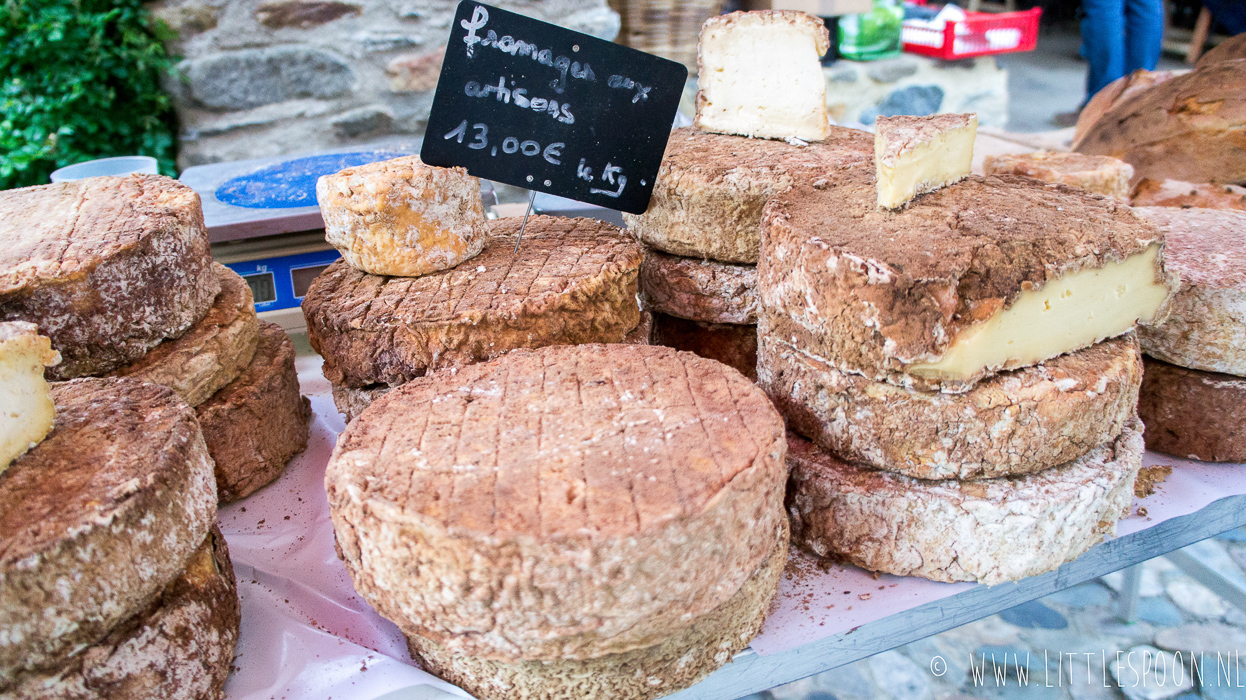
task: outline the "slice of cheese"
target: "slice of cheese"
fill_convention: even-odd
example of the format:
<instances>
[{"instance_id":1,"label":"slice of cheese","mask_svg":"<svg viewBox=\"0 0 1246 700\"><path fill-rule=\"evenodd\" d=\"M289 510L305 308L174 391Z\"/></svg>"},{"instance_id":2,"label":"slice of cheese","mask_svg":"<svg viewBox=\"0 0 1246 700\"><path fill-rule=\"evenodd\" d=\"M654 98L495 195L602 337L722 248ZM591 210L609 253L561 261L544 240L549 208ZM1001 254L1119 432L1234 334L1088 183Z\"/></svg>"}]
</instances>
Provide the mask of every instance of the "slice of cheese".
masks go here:
<instances>
[{"instance_id":1,"label":"slice of cheese","mask_svg":"<svg viewBox=\"0 0 1246 700\"><path fill-rule=\"evenodd\" d=\"M699 74L695 126L703 131L763 138L817 141L827 138L830 130L820 58L829 50L830 35L821 19L801 12L767 10L752 12L736 12L711 18L702 26L698 51Z\"/></svg>"},{"instance_id":2,"label":"slice of cheese","mask_svg":"<svg viewBox=\"0 0 1246 700\"><path fill-rule=\"evenodd\" d=\"M348 264L359 270L376 275L416 277L451 268L480 254L488 234L478 180L461 167L443 168L426 165L415 155L346 169L320 178L317 183L317 198L324 219L326 241L339 250Z\"/></svg>"},{"instance_id":3,"label":"slice of cheese","mask_svg":"<svg viewBox=\"0 0 1246 700\"><path fill-rule=\"evenodd\" d=\"M51 349L50 339L39 335L34 324L23 322L0 323L0 421L0 473L4 470L12 461L44 439L53 427L54 407L44 375L44 368L60 362L60 354Z\"/></svg>"},{"instance_id":4,"label":"slice of cheese","mask_svg":"<svg viewBox=\"0 0 1246 700\"><path fill-rule=\"evenodd\" d=\"M917 195L935 190L964 179L970 172L977 126L977 114L943 114L927 117L898 116L877 118L875 127L875 155L877 179L878 207L886 209L899 209Z\"/></svg>"},{"instance_id":5,"label":"slice of cheese","mask_svg":"<svg viewBox=\"0 0 1246 700\"><path fill-rule=\"evenodd\" d=\"M1156 274L1160 245L1153 244L1142 252L1096 269L1084 269L1051 281L1039 289L1022 292L1011 306L962 331L938 362L913 364L909 369L912 374L937 379L955 379L973 376L985 368L1011 368L1027 366L1126 332L1137 323L1153 321L1169 296L1169 288Z\"/></svg>"}]
</instances>

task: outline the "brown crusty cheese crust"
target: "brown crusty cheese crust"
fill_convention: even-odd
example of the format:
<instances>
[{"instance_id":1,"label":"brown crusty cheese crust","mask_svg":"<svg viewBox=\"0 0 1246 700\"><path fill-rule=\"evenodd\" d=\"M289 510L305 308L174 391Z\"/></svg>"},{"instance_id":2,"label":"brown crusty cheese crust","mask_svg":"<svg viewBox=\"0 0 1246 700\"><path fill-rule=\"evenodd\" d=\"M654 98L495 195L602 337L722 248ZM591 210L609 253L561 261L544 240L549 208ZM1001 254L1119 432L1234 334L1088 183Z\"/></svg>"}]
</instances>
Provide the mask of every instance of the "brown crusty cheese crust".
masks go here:
<instances>
[{"instance_id":1,"label":"brown crusty cheese crust","mask_svg":"<svg viewBox=\"0 0 1246 700\"><path fill-rule=\"evenodd\" d=\"M790 436L788 457L791 473L787 501L794 544L823 557L838 555L868 570L947 582L978 581L990 585L1045 573L1075 558L1115 530L1116 521L1128 513L1144 449L1141 424L1135 416L1120 435L1069 463L1029 475L982 480L919 480L846 462L794 435Z\"/></svg>"},{"instance_id":2,"label":"brown crusty cheese crust","mask_svg":"<svg viewBox=\"0 0 1246 700\"><path fill-rule=\"evenodd\" d=\"M1212 63L1119 98L1074 140L1073 150L1087 154L1112 156L1130 163L1134 168L1136 178L1173 179L1193 182L1246 183L1246 59L1234 59Z\"/></svg>"},{"instance_id":3,"label":"brown crusty cheese crust","mask_svg":"<svg viewBox=\"0 0 1246 700\"><path fill-rule=\"evenodd\" d=\"M300 396L293 344L281 326L261 321L258 346L252 361L235 380L195 409L208 449L214 461L219 501L225 503L243 498L276 479L293 456L305 449L308 440L311 411L309 399Z\"/></svg>"},{"instance_id":4,"label":"brown crusty cheese crust","mask_svg":"<svg viewBox=\"0 0 1246 700\"><path fill-rule=\"evenodd\" d=\"M1191 183L1174 180L1162 180L1142 179L1133 190L1131 205L1135 207L1165 207L1196 208L1246 211L1246 187L1231 185L1208 183Z\"/></svg>"},{"instance_id":5,"label":"brown crusty cheese crust","mask_svg":"<svg viewBox=\"0 0 1246 700\"><path fill-rule=\"evenodd\" d=\"M395 388L387 385L380 385L360 388L346 387L331 383L331 393L336 409L343 415L345 422L350 423L378 398Z\"/></svg>"},{"instance_id":6,"label":"brown crusty cheese crust","mask_svg":"<svg viewBox=\"0 0 1246 700\"><path fill-rule=\"evenodd\" d=\"M302 304L311 345L324 359L323 372L331 383L352 387L403 383L432 371L488 360L517 348L600 342L617 343L639 323L636 278L642 257L642 247L616 227L594 219L530 216L517 255L513 251L522 220L518 216L489 222L492 237L478 257L458 267L417 278L382 277L359 272L339 260L315 279Z\"/></svg>"},{"instance_id":7,"label":"brown crusty cheese crust","mask_svg":"<svg viewBox=\"0 0 1246 700\"><path fill-rule=\"evenodd\" d=\"M444 168L425 165L418 156L411 155L349 168L318 178L316 192L325 225L325 240L340 251L348 264L370 274L418 276L460 265L480 253L488 236L479 178L470 176L463 167Z\"/></svg>"},{"instance_id":8,"label":"brown crusty cheese crust","mask_svg":"<svg viewBox=\"0 0 1246 700\"><path fill-rule=\"evenodd\" d=\"M80 379L51 388L57 411L55 428L40 445L16 460L0 477L0 630L0 687L12 681L17 671L52 668L82 646L98 643L113 627L142 609L182 570L207 533L217 510L211 460L193 411L167 387L125 379Z\"/></svg>"},{"instance_id":9,"label":"brown crusty cheese crust","mask_svg":"<svg viewBox=\"0 0 1246 700\"><path fill-rule=\"evenodd\" d=\"M1133 177L1133 168L1129 164L1111 157L1064 152L1039 151L1022 154L987 155L983 163L985 175L997 175L1010 174L1033 178L1045 182L1058 183L1080 188L1092 193L1116 198L1127 203L1130 197L1130 182Z\"/></svg>"},{"instance_id":10,"label":"brown crusty cheese crust","mask_svg":"<svg viewBox=\"0 0 1246 700\"><path fill-rule=\"evenodd\" d=\"M1064 275L1126 259L1152 245L1161 245L1156 279L1173 286L1163 267L1162 235L1155 225L1138 217L1124 204L1059 184L1043 184L1017 176L970 177L958 184L919 197L900 213L877 210L872 171L824 187L800 186L770 201L763 222L763 248L767 251L758 267L759 329L825 359L840 370L916 389L962 393L995 370L1017 367L985 368L969 378L944 380L907 374L910 364L939 361L961 331L1011 305L1023 291L1038 289Z\"/></svg>"},{"instance_id":11,"label":"brown crusty cheese crust","mask_svg":"<svg viewBox=\"0 0 1246 700\"><path fill-rule=\"evenodd\" d=\"M756 282L756 267L751 265L738 265L703 259L674 256L652 249L647 249L640 271L640 289L647 307L664 314L701 322L755 325L757 317Z\"/></svg>"},{"instance_id":12,"label":"brown crusty cheese crust","mask_svg":"<svg viewBox=\"0 0 1246 700\"><path fill-rule=\"evenodd\" d=\"M1138 412L1146 426L1145 437L1148 449L1182 458L1213 462L1246 462L1246 378L1226 374L1189 369L1146 357Z\"/></svg>"},{"instance_id":13,"label":"brown crusty cheese crust","mask_svg":"<svg viewBox=\"0 0 1246 700\"><path fill-rule=\"evenodd\" d=\"M335 406L348 424L375 400L393 388L387 385L376 385L368 387L357 388L331 384L331 391ZM651 312L642 310L640 323L621 340L621 344L642 345L650 345L654 324L654 316Z\"/></svg>"},{"instance_id":14,"label":"brown crusty cheese crust","mask_svg":"<svg viewBox=\"0 0 1246 700\"><path fill-rule=\"evenodd\" d=\"M0 700L220 700L232 663L239 630L240 610L232 564L225 539L214 524L202 546L193 554L185 570L162 590L157 598L142 611L113 628L103 640L78 651L60 666L49 671L22 673L13 684L0 690Z\"/></svg>"},{"instance_id":15,"label":"brown crusty cheese crust","mask_svg":"<svg viewBox=\"0 0 1246 700\"><path fill-rule=\"evenodd\" d=\"M462 688L481 700L595 700L650 700L693 685L732 659L759 632L787 561L788 535L785 522L783 534L767 559L730 600L696 619L688 626L650 647L583 660L527 661L508 662L487 660L448 652L445 647L424 638L408 636L408 646L412 656L431 672Z\"/></svg>"},{"instance_id":16,"label":"brown crusty cheese crust","mask_svg":"<svg viewBox=\"0 0 1246 700\"><path fill-rule=\"evenodd\" d=\"M782 141L703 133L692 127L677 129L671 133L647 211L641 215L623 214L628 230L650 247L675 255L718 260L731 263L756 264L758 260L762 209L770 198L796 184L838 177L849 169L872 167L874 143L871 133L834 126L826 140L798 146Z\"/></svg>"},{"instance_id":17,"label":"brown crusty cheese crust","mask_svg":"<svg viewBox=\"0 0 1246 700\"><path fill-rule=\"evenodd\" d=\"M1133 334L1055 358L1040 365L996 374L962 394L911 390L839 371L823 359L769 336L759 339L758 381L794 430L842 458L919 479L977 479L1032 473L1070 461L1117 436L1135 412L1143 365Z\"/></svg>"},{"instance_id":18,"label":"brown crusty cheese crust","mask_svg":"<svg viewBox=\"0 0 1246 700\"><path fill-rule=\"evenodd\" d=\"M207 314L180 337L164 341L136 361L112 371L109 376L125 376L170 387L193 407L202 403L237 377L253 358L258 341L258 322L250 288L239 275L223 265L213 263L213 269L219 281L221 290Z\"/></svg>"},{"instance_id":19,"label":"brown crusty cheese crust","mask_svg":"<svg viewBox=\"0 0 1246 700\"><path fill-rule=\"evenodd\" d=\"M714 360L733 368L753 381L757 376L757 327L753 325L720 324L686 320L678 317L657 313L654 317L653 343L693 353L705 358Z\"/></svg>"},{"instance_id":20,"label":"brown crusty cheese crust","mask_svg":"<svg viewBox=\"0 0 1246 700\"><path fill-rule=\"evenodd\" d=\"M167 338L177 337L205 315L219 290L197 193L173 179L157 175L131 175L123 177L102 177L0 192L0 320L34 322L62 356L62 363L47 370L47 378L58 380L101 374L135 360Z\"/></svg>"},{"instance_id":21,"label":"brown crusty cheese crust","mask_svg":"<svg viewBox=\"0 0 1246 700\"><path fill-rule=\"evenodd\" d=\"M691 354L654 346L580 345L514 351L498 359L413 380L374 401L340 436L324 478L339 549L360 595L407 634L431 639L453 653L505 661L586 659L655 645L730 599L771 552L783 533L784 439L782 421L762 392L736 372Z\"/></svg>"},{"instance_id":22,"label":"brown crusty cheese crust","mask_svg":"<svg viewBox=\"0 0 1246 700\"><path fill-rule=\"evenodd\" d=\"M1200 370L1246 376L1246 212L1156 207L1135 209L1137 213L1157 224L1167 237L1166 259L1168 268L1176 272L1180 279L1179 287L1171 299L1169 316L1162 324L1138 327L1143 353L1175 365Z\"/></svg>"}]
</instances>

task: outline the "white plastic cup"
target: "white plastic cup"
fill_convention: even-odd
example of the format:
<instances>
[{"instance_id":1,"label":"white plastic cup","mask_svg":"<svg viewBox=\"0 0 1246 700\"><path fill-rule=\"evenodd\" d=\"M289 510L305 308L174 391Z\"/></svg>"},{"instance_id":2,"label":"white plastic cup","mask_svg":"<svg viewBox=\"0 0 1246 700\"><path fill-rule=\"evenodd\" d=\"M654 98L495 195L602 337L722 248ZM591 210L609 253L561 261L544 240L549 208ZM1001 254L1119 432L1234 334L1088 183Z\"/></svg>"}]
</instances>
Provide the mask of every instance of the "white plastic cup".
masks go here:
<instances>
[{"instance_id":1,"label":"white plastic cup","mask_svg":"<svg viewBox=\"0 0 1246 700\"><path fill-rule=\"evenodd\" d=\"M135 173L158 174L157 159L147 156L120 156L87 161L64 167L52 172L50 178L52 183L56 183L100 176L120 176Z\"/></svg>"}]
</instances>

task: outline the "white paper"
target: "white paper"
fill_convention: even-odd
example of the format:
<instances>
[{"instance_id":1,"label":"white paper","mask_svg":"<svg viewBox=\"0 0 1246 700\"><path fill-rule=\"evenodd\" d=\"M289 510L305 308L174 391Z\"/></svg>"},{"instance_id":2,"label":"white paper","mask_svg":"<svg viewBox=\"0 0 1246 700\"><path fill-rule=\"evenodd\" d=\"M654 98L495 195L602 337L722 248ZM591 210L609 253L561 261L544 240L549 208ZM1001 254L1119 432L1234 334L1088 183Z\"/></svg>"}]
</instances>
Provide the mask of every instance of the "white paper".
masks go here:
<instances>
[{"instance_id":1,"label":"white paper","mask_svg":"<svg viewBox=\"0 0 1246 700\"><path fill-rule=\"evenodd\" d=\"M336 557L323 480L325 466L343 422L333 405L318 357L300 357L297 361L302 392L311 398L314 415L308 449L294 459L280 479L243 501L221 508L219 520L230 548L238 580L243 619L235 671L225 687L229 700L307 699L394 700L428 700L470 696L414 667L398 629L380 616L356 594L342 562ZM785 576L762 632L750 645L760 656L781 652L954 594L975 584L943 584L916 578L874 575L852 566L835 564L822 571L811 556L794 551L791 567L806 572L797 578ZM1146 464L1172 464L1174 472L1149 499L1135 501L1131 516L1118 523L1118 534L1128 534L1198 510L1223 497L1246 493L1246 470L1243 465L1198 463L1147 453ZM1148 515L1137 515L1140 505Z\"/></svg>"}]
</instances>

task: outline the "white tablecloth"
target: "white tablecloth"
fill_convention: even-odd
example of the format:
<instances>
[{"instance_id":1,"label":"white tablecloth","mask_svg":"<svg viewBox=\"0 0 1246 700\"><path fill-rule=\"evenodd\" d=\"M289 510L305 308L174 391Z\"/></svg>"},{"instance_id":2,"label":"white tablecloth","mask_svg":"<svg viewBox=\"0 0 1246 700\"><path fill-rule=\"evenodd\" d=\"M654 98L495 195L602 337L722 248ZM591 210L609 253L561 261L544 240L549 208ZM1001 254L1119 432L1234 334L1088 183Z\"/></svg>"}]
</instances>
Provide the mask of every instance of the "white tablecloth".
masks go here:
<instances>
[{"instance_id":1,"label":"white tablecloth","mask_svg":"<svg viewBox=\"0 0 1246 700\"><path fill-rule=\"evenodd\" d=\"M319 357L299 357L297 363L302 391L311 398L314 415L308 449L293 460L280 480L248 498L220 509L219 521L230 547L242 601L242 626L235 671L225 688L229 700L305 699L404 700L468 697L464 692L413 667L397 627L382 618L356 594L335 552L322 476L337 435L345 427L331 400L328 383L321 377ZM941 584L922 579L874 575L848 565L834 565L823 571L807 555L795 553L766 624L751 646L761 656L781 652L953 594L974 584ZM1224 496L1246 493L1246 467L1183 461L1148 453L1147 464L1171 464L1177 468L1152 497L1134 503L1133 514L1118 524L1118 534L1131 533L1197 510ZM1138 515L1140 505L1148 515Z\"/></svg>"}]
</instances>

